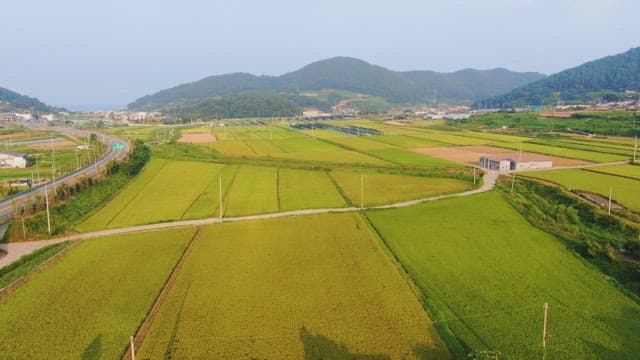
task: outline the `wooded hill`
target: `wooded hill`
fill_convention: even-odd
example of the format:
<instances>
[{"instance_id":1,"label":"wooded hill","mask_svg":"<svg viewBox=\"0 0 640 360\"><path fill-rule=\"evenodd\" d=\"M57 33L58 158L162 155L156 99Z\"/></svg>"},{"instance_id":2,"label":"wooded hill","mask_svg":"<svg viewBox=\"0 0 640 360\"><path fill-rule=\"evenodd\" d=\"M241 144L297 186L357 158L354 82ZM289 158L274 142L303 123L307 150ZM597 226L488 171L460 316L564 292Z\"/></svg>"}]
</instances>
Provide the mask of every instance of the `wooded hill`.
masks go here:
<instances>
[{"instance_id":1,"label":"wooded hill","mask_svg":"<svg viewBox=\"0 0 640 360\"><path fill-rule=\"evenodd\" d=\"M46 112L53 111L53 108L39 101L38 99L22 95L2 87L0 87L0 111L16 111L20 110L27 111L33 111Z\"/></svg>"},{"instance_id":2,"label":"wooded hill","mask_svg":"<svg viewBox=\"0 0 640 360\"><path fill-rule=\"evenodd\" d=\"M212 76L195 82L184 84L143 97L130 104L128 108L136 110L147 110L158 109L164 106L190 100L198 100L242 93L276 93L285 95L302 107L313 105L318 107L335 105L329 100L317 101L306 96L299 96L309 92L316 92L328 89L371 95L393 104L429 104L434 102L435 90L439 102L458 103L468 103L505 92L544 77L538 73L516 73L505 69L479 70L468 69L450 73L441 73L430 71L420 71L398 72L357 59L345 57L337 57L310 64L296 71L279 76L257 76L245 73L238 73Z\"/></svg>"},{"instance_id":3,"label":"wooded hill","mask_svg":"<svg viewBox=\"0 0 640 360\"><path fill-rule=\"evenodd\" d=\"M561 72L523 86L502 95L476 102L474 106L480 108L510 108L531 105L554 105L559 101L567 103L587 103L597 101L609 102L629 98L637 98L637 95L629 91L640 91L640 48L634 48L624 53L605 57Z\"/></svg>"}]
</instances>

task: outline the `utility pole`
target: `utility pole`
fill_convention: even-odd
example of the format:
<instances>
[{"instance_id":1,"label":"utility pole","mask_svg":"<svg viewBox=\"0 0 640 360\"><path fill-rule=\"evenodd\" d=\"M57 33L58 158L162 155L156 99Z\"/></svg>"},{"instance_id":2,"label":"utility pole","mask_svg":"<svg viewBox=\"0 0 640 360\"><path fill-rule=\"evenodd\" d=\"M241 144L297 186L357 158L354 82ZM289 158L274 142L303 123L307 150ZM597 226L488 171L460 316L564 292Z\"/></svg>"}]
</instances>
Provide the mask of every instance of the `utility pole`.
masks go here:
<instances>
[{"instance_id":1,"label":"utility pole","mask_svg":"<svg viewBox=\"0 0 640 360\"><path fill-rule=\"evenodd\" d=\"M222 223L223 215L223 207L222 188L222 179L220 174L219 179L219 219L220 223Z\"/></svg>"},{"instance_id":2,"label":"utility pole","mask_svg":"<svg viewBox=\"0 0 640 360\"><path fill-rule=\"evenodd\" d=\"M77 165L76 169L79 169L80 168L79 155L79 150L76 150L76 161Z\"/></svg>"},{"instance_id":3,"label":"utility pole","mask_svg":"<svg viewBox=\"0 0 640 360\"><path fill-rule=\"evenodd\" d=\"M36 159L36 169L37 181L40 182L40 177L39 166L38 157L34 158Z\"/></svg>"},{"instance_id":4,"label":"utility pole","mask_svg":"<svg viewBox=\"0 0 640 360\"><path fill-rule=\"evenodd\" d=\"M511 188L511 192L513 192L514 188L516 173L514 172L513 174Z\"/></svg>"},{"instance_id":5,"label":"utility pole","mask_svg":"<svg viewBox=\"0 0 640 360\"><path fill-rule=\"evenodd\" d=\"M364 202L363 195L364 197L363 184L363 175L361 174L360 182L361 188L360 186L361 197L360 205L361 211L364 207Z\"/></svg>"},{"instance_id":6,"label":"utility pole","mask_svg":"<svg viewBox=\"0 0 640 360\"><path fill-rule=\"evenodd\" d=\"M543 351L545 351L546 353L547 338L548 340L547 329L548 311L549 307L548 303L545 302L544 307L544 313L543 332Z\"/></svg>"},{"instance_id":7,"label":"utility pole","mask_svg":"<svg viewBox=\"0 0 640 360\"><path fill-rule=\"evenodd\" d=\"M51 235L51 230L50 213L49 208L48 189L48 185L46 185L45 188L45 202L46 206L47 222L48 234Z\"/></svg>"},{"instance_id":8,"label":"utility pole","mask_svg":"<svg viewBox=\"0 0 640 360\"><path fill-rule=\"evenodd\" d=\"M637 134L635 137L634 150L633 159L633 163L636 163L637 159L637 155L638 143Z\"/></svg>"},{"instance_id":9,"label":"utility pole","mask_svg":"<svg viewBox=\"0 0 640 360\"><path fill-rule=\"evenodd\" d=\"M473 183L475 186L476 182L476 168L477 167L473 166Z\"/></svg>"},{"instance_id":10,"label":"utility pole","mask_svg":"<svg viewBox=\"0 0 640 360\"><path fill-rule=\"evenodd\" d=\"M131 360L135 360L135 349L134 338L132 335L130 338Z\"/></svg>"},{"instance_id":11,"label":"utility pole","mask_svg":"<svg viewBox=\"0 0 640 360\"><path fill-rule=\"evenodd\" d=\"M612 199L612 187L610 187L610 192L608 202L608 215L611 215Z\"/></svg>"},{"instance_id":12,"label":"utility pole","mask_svg":"<svg viewBox=\"0 0 640 360\"><path fill-rule=\"evenodd\" d=\"M52 171L53 189L54 196L55 198L56 190L56 178L55 159L55 146L54 149L52 151Z\"/></svg>"}]
</instances>

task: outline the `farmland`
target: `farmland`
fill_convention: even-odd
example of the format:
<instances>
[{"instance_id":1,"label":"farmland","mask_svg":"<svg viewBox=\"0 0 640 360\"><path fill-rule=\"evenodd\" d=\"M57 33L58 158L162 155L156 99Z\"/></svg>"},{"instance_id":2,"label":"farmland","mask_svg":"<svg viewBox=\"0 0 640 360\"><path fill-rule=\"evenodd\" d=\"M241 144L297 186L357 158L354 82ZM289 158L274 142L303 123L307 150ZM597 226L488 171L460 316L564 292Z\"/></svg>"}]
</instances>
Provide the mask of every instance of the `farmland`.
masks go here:
<instances>
[{"instance_id":1,"label":"farmland","mask_svg":"<svg viewBox=\"0 0 640 360\"><path fill-rule=\"evenodd\" d=\"M10 296L0 300L0 348L2 358L118 358L123 352L132 334L143 319L193 234L193 228L162 232L119 236L86 241L71 251L45 271L38 274Z\"/></svg>"},{"instance_id":2,"label":"farmland","mask_svg":"<svg viewBox=\"0 0 640 360\"><path fill-rule=\"evenodd\" d=\"M78 229L83 230L125 226L153 222L182 219L190 210L202 193L210 194L213 183L217 184L220 172L223 166L215 164L158 160L152 160L148 167L127 187L110 202L87 219ZM212 202L211 207L211 215L216 208L217 202ZM203 211L193 209L190 213ZM195 206L202 207L201 201Z\"/></svg>"},{"instance_id":3,"label":"farmland","mask_svg":"<svg viewBox=\"0 0 640 360\"><path fill-rule=\"evenodd\" d=\"M197 219L219 215L219 195L222 190L224 216L231 217L312 208L338 208L347 206L347 200L343 198L340 191L344 191L350 203L360 204L360 173L342 170L330 171L209 163L203 162L154 159L144 169L140 175L103 207L94 212L82 223L75 228L80 231L86 231L184 219ZM462 180L378 173L372 171L364 173L365 205L371 206L471 189L471 184ZM218 183L222 177L222 189Z\"/></svg>"},{"instance_id":4,"label":"farmland","mask_svg":"<svg viewBox=\"0 0 640 360\"><path fill-rule=\"evenodd\" d=\"M359 173L355 172L334 171L330 174L335 180L339 187L344 191L351 203L359 206L361 198L361 179L365 207L387 204L407 200L465 191L471 188L470 184L463 181L452 179L429 178L410 176L402 176L391 174L364 172Z\"/></svg>"},{"instance_id":5,"label":"farmland","mask_svg":"<svg viewBox=\"0 0 640 360\"><path fill-rule=\"evenodd\" d=\"M636 211L640 211L640 194L637 189L640 189L640 180L632 179L613 175L609 175L592 171L575 169L570 169L566 170L559 170L531 173L527 173L526 176L549 181L574 190L579 190L593 193L608 197L611 189L613 200L630 209Z\"/></svg>"},{"instance_id":6,"label":"farmland","mask_svg":"<svg viewBox=\"0 0 640 360\"><path fill-rule=\"evenodd\" d=\"M238 120L191 126L151 126L108 129L147 141L151 158L137 176L126 179L120 189L78 215L67 229L81 233L103 230L130 232L129 226L158 223L155 231L97 238L70 245L63 254L11 293L0 297L0 353L33 358L119 358L127 347L129 335L137 335L136 359L177 358L344 359L479 359L495 352L503 359L539 358L558 359L634 358L640 349L637 339L640 317L635 276L637 261L632 252L638 229L640 167L631 164L606 166L597 163L630 158L628 139L472 131L443 122L413 121L400 126L390 121L356 119L326 122L338 126L359 126L383 131L382 135L348 136L338 130L293 128L285 122L254 121L250 127ZM585 165L589 168L517 173L551 183L517 180L513 192L507 192L510 184L499 179L497 188L482 194L438 200L396 209L372 208L447 194L457 194L474 189L471 164L484 154L552 159L558 165ZM613 216L558 186L605 195L613 188L613 199L632 210L617 210ZM64 247L66 243L27 257L15 271L0 272L0 282L10 283ZM544 355L541 348L542 306L546 301L550 306L548 349ZM224 221L196 228L172 221L220 217ZM10 233L20 237L21 229L15 225ZM161 290L163 295L148 313Z\"/></svg>"},{"instance_id":7,"label":"farmland","mask_svg":"<svg viewBox=\"0 0 640 360\"><path fill-rule=\"evenodd\" d=\"M243 358L247 357L273 359L377 357L404 358L448 358L447 350L435 334L434 329L419 303L358 215L342 214L268 220L246 223L228 223L204 229L179 278L157 317L148 336L143 343L138 356L142 359L170 358Z\"/></svg>"},{"instance_id":8,"label":"farmland","mask_svg":"<svg viewBox=\"0 0 640 360\"><path fill-rule=\"evenodd\" d=\"M546 357L557 359L591 359L604 358L633 359L640 350L640 345L637 341L640 319L640 306L611 285L595 270L570 253L553 237L532 227L509 206L498 193L488 193L472 197L451 199L393 211L373 211L367 214L382 236L425 292L430 295L436 320L451 329L461 342L472 348L497 351L509 358L541 358L542 303L548 302L550 306L549 330L552 335Z\"/></svg>"}]
</instances>

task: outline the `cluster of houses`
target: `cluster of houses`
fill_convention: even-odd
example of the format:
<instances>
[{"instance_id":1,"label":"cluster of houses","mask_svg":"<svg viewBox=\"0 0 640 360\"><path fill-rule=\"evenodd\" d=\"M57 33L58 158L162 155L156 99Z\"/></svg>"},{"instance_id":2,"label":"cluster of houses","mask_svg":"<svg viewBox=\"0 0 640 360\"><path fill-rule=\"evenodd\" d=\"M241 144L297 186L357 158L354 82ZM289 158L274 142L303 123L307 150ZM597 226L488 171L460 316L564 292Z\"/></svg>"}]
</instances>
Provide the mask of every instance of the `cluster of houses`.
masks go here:
<instances>
[{"instance_id":1,"label":"cluster of houses","mask_svg":"<svg viewBox=\"0 0 640 360\"><path fill-rule=\"evenodd\" d=\"M92 111L87 114L104 119L108 123L112 122L119 123L138 123L140 124L156 122L162 122L164 119L163 113L157 111L149 112L121 110L117 111L105 110L101 110L97 111Z\"/></svg>"}]
</instances>

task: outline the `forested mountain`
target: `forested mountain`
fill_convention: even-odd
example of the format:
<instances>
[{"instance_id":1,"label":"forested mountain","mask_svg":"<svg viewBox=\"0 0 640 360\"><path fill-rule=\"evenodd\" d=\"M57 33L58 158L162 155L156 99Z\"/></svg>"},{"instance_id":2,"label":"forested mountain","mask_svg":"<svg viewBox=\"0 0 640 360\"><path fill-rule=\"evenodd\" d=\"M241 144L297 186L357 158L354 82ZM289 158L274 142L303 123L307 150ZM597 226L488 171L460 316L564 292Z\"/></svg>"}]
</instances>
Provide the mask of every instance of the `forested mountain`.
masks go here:
<instances>
[{"instance_id":1,"label":"forested mountain","mask_svg":"<svg viewBox=\"0 0 640 360\"><path fill-rule=\"evenodd\" d=\"M448 102L469 102L501 93L544 77L537 73L516 73L503 69L485 70L487 71L469 69L451 73L441 73L426 71L397 72L353 58L337 57L310 64L296 71L279 76L258 76L242 73L213 76L194 82L180 85L139 99L129 105L129 109L156 109L171 103L249 92L262 92L285 93L289 95L297 95L305 92L332 89L377 96L395 104L430 103L434 100L434 90L437 90L438 101Z\"/></svg>"},{"instance_id":2,"label":"forested mountain","mask_svg":"<svg viewBox=\"0 0 640 360\"><path fill-rule=\"evenodd\" d=\"M505 94L477 102L474 106L489 108L506 108L530 105L554 104L558 101L573 103L597 101L615 101L630 96L626 91L640 91L640 48L634 48L624 53L606 57L566 70L543 79L515 89Z\"/></svg>"},{"instance_id":3,"label":"forested mountain","mask_svg":"<svg viewBox=\"0 0 640 360\"><path fill-rule=\"evenodd\" d=\"M25 110L46 112L54 110L49 106L39 101L38 99L29 97L12 91L4 88L0 87L0 110L4 111Z\"/></svg>"},{"instance_id":4,"label":"forested mountain","mask_svg":"<svg viewBox=\"0 0 640 360\"><path fill-rule=\"evenodd\" d=\"M195 100L188 100L168 105L162 108L163 112L170 115L178 115L184 117L207 118L236 118L259 117L283 117L300 115L302 110L295 102L287 98L274 93L261 93L249 92L245 93L232 94L219 97Z\"/></svg>"}]
</instances>

